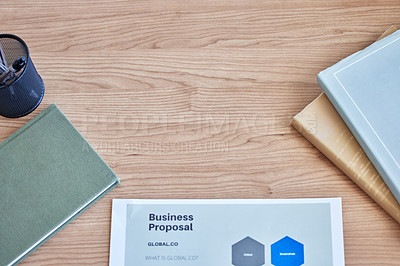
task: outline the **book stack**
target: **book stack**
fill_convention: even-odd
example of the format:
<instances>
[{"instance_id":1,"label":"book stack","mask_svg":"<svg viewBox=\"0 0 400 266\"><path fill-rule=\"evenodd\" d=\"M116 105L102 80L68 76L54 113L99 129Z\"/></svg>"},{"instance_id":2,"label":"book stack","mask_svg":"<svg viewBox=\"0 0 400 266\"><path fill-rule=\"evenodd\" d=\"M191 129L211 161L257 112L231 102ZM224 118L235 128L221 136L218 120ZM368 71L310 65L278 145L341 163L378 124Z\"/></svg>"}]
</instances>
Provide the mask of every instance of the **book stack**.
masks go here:
<instances>
[{"instance_id":1,"label":"book stack","mask_svg":"<svg viewBox=\"0 0 400 266\"><path fill-rule=\"evenodd\" d=\"M400 224L400 146L398 140L398 134L400 130L400 65L400 32L393 25L373 44L365 49L350 56L318 74L317 80L324 92L292 119L292 126L295 128L374 200Z\"/></svg>"}]
</instances>

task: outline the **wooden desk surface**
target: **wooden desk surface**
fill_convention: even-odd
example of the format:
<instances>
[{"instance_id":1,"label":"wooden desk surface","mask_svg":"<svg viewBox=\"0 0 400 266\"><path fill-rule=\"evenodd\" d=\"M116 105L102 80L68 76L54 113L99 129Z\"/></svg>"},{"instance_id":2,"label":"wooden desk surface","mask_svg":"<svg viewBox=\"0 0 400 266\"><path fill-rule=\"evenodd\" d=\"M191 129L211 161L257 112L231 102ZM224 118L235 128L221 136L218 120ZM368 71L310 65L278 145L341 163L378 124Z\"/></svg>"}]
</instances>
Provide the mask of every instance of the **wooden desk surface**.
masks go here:
<instances>
[{"instance_id":1,"label":"wooden desk surface","mask_svg":"<svg viewBox=\"0 0 400 266\"><path fill-rule=\"evenodd\" d=\"M22 265L59 264L95 264L106 265L108 261L111 212L111 199L116 198L267 198L342 197L346 264L351 265L398 265L400 260L400 226L294 129L289 124L291 118L322 92L316 81L316 74L344 57L369 45L392 24L399 24L400 1L317 1L235 0L223 1L200 0L194 1L162 0L134 1L123 0L91 1L16 0L1 2L1 32L17 34L29 45L32 59L45 82L46 91L43 103L31 115L18 119L0 118L0 142L50 104L56 103L122 180L120 185L23 261Z\"/></svg>"}]
</instances>

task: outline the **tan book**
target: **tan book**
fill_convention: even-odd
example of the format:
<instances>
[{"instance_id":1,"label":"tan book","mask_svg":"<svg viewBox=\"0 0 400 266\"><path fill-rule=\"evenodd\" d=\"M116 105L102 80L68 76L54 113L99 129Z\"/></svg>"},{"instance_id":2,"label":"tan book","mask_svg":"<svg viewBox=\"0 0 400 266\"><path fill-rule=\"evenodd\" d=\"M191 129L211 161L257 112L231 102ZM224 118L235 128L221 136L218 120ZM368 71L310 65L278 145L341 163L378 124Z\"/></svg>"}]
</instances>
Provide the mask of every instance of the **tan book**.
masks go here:
<instances>
[{"instance_id":1,"label":"tan book","mask_svg":"<svg viewBox=\"0 0 400 266\"><path fill-rule=\"evenodd\" d=\"M361 147L331 103L324 93L323 93L312 102L293 118L291 124L296 129L319 150L374 200L398 222L400 223L400 206L381 177L368 158ZM386 30L378 40L396 31L397 27L393 26Z\"/></svg>"}]
</instances>

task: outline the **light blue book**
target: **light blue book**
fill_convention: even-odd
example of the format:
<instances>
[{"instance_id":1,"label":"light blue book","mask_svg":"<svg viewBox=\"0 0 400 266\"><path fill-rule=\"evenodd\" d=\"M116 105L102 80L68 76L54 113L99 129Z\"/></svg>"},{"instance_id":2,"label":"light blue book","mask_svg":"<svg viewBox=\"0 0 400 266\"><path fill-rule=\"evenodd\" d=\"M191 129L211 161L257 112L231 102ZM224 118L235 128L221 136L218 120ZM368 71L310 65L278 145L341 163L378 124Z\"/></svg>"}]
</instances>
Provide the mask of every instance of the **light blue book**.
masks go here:
<instances>
[{"instance_id":1,"label":"light blue book","mask_svg":"<svg viewBox=\"0 0 400 266\"><path fill-rule=\"evenodd\" d=\"M400 30L391 35L348 57L318 74L317 81L350 129L396 198L400 203Z\"/></svg>"}]
</instances>

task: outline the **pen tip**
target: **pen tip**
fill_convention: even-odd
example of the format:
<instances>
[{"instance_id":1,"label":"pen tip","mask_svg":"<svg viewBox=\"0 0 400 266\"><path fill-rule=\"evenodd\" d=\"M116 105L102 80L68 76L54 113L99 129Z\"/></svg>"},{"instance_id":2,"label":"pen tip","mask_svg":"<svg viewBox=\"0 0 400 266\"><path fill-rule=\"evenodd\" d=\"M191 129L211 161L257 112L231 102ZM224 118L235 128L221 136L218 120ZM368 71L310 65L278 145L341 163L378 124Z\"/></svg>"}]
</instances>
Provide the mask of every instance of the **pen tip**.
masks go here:
<instances>
[{"instance_id":1,"label":"pen tip","mask_svg":"<svg viewBox=\"0 0 400 266\"><path fill-rule=\"evenodd\" d=\"M18 59L13 63L12 67L17 71L21 70L25 65L26 63L26 58L24 57L22 57Z\"/></svg>"}]
</instances>

